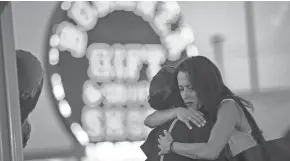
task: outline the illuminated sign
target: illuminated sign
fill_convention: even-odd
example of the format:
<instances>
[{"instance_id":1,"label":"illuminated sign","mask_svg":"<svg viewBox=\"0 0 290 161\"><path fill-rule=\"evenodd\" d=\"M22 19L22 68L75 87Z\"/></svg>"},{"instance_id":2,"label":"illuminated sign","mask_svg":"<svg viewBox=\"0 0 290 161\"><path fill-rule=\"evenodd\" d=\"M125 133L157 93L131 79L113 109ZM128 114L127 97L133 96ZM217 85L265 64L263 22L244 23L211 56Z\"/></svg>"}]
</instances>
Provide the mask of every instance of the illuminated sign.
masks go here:
<instances>
[{"instance_id":1,"label":"illuminated sign","mask_svg":"<svg viewBox=\"0 0 290 161\"><path fill-rule=\"evenodd\" d=\"M146 1L135 2L127 1L94 1L90 2L82 1L73 2L68 1L60 3L52 18L51 25L48 31L47 52L46 67L55 106L66 126L80 144L87 146L97 142L109 142L140 141L144 140L150 130L143 125L144 118L152 111L147 102L149 82L163 65L175 65L181 60L188 56L198 55L198 51L194 43L194 36L189 26L185 24L181 18L180 9L177 3L172 1L168 2ZM185 49L188 55L181 55Z\"/></svg>"}]
</instances>

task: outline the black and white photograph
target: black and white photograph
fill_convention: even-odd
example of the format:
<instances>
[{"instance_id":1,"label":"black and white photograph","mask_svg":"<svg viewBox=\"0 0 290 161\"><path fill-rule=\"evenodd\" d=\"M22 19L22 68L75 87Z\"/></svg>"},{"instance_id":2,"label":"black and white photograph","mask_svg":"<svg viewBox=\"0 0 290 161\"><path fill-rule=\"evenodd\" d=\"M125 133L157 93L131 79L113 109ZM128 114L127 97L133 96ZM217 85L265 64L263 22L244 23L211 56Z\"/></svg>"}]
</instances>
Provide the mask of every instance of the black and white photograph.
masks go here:
<instances>
[{"instance_id":1,"label":"black and white photograph","mask_svg":"<svg viewBox=\"0 0 290 161\"><path fill-rule=\"evenodd\" d=\"M0 161L290 161L290 1L122 1L106 1L0 1Z\"/></svg>"}]
</instances>

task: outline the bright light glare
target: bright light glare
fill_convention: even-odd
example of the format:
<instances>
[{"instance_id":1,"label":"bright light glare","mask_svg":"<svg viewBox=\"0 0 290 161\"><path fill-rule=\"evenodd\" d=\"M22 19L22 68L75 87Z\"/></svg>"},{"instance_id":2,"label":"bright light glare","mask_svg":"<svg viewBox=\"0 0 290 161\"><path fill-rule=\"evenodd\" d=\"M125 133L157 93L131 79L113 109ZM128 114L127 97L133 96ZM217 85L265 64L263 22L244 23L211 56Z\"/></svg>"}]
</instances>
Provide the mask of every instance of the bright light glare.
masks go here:
<instances>
[{"instance_id":1,"label":"bright light glare","mask_svg":"<svg viewBox=\"0 0 290 161\"><path fill-rule=\"evenodd\" d=\"M72 111L70 106L66 100L61 100L59 103L59 110L63 117L67 117L66 118L70 116L72 112Z\"/></svg>"}]
</instances>

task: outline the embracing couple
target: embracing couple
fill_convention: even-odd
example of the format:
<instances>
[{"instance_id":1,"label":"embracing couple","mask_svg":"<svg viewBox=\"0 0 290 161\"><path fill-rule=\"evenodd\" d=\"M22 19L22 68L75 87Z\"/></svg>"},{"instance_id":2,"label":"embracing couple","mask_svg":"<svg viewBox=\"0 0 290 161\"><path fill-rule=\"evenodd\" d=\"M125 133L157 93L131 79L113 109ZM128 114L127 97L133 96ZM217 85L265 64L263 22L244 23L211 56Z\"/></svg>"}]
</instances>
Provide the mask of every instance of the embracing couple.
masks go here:
<instances>
[{"instance_id":1,"label":"embracing couple","mask_svg":"<svg viewBox=\"0 0 290 161\"><path fill-rule=\"evenodd\" d=\"M150 83L149 96L148 100L151 107L157 110L145 119L144 124L150 128L154 128L150 133L145 142L141 147L147 157L147 161L190 161L194 160L239 161L271 161L265 146L265 140L260 130L248 109L253 110L253 107L251 103L235 95L224 83L220 72L215 64L205 57L201 56L194 56L186 59L179 64L177 68L169 67L162 68L154 77Z\"/></svg>"}]
</instances>

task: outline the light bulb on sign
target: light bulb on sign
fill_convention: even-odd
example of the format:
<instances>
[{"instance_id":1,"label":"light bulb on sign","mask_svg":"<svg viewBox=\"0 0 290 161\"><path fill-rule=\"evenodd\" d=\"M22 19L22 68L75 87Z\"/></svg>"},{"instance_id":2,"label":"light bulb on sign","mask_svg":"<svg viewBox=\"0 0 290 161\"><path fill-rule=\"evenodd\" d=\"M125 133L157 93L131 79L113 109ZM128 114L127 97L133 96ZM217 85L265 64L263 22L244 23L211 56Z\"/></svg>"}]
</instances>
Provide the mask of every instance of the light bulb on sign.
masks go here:
<instances>
[{"instance_id":1,"label":"light bulb on sign","mask_svg":"<svg viewBox=\"0 0 290 161\"><path fill-rule=\"evenodd\" d=\"M67 101L65 100L61 100L59 103L59 110L63 117L67 117L66 118L70 116L72 112L71 109L71 108Z\"/></svg>"},{"instance_id":2,"label":"light bulb on sign","mask_svg":"<svg viewBox=\"0 0 290 161\"><path fill-rule=\"evenodd\" d=\"M130 1L117 1L115 2L116 6L115 9L118 10L133 11L134 11L136 7L136 3L138 2Z\"/></svg>"},{"instance_id":3,"label":"light bulb on sign","mask_svg":"<svg viewBox=\"0 0 290 161\"><path fill-rule=\"evenodd\" d=\"M83 160L84 161L92 161L90 160L99 161L97 160L98 158L97 159L98 155L97 157L96 152L97 147L96 149L96 144L93 144L92 143L88 144L85 148L85 156Z\"/></svg>"},{"instance_id":4,"label":"light bulb on sign","mask_svg":"<svg viewBox=\"0 0 290 161\"><path fill-rule=\"evenodd\" d=\"M134 12L135 14L140 16L146 21L150 21L154 18L155 14L155 12L158 1L141 1L137 2L136 8Z\"/></svg>"},{"instance_id":5,"label":"light bulb on sign","mask_svg":"<svg viewBox=\"0 0 290 161\"><path fill-rule=\"evenodd\" d=\"M152 28L156 29L156 32L159 32L160 35L164 36L168 35L171 31L171 23L176 22L179 17L180 13L180 9L177 3L175 2L161 2L161 4L159 7L159 11L155 17L154 20L154 27Z\"/></svg>"},{"instance_id":6,"label":"light bulb on sign","mask_svg":"<svg viewBox=\"0 0 290 161\"><path fill-rule=\"evenodd\" d=\"M110 10L109 11L110 13L115 11L116 9L116 1L111 1L110 6Z\"/></svg>"},{"instance_id":7,"label":"light bulb on sign","mask_svg":"<svg viewBox=\"0 0 290 161\"><path fill-rule=\"evenodd\" d=\"M181 54L181 53L186 47L186 46L194 41L194 37L191 35L192 33L190 29L186 26L182 26L184 27L178 28L180 29L164 37L164 39L162 39L163 43L166 45L169 52L168 58L172 61L175 61L180 58Z\"/></svg>"},{"instance_id":8,"label":"light bulb on sign","mask_svg":"<svg viewBox=\"0 0 290 161\"><path fill-rule=\"evenodd\" d=\"M54 73L51 79L51 82L53 90L53 93L55 97L57 100L61 100L65 98L65 94L61 80L61 79L60 75L55 73L55 75Z\"/></svg>"},{"instance_id":9,"label":"light bulb on sign","mask_svg":"<svg viewBox=\"0 0 290 161\"><path fill-rule=\"evenodd\" d=\"M163 16L161 15L157 17L154 20L154 22L152 28L161 35L164 36L169 34L171 29L170 28L170 24L167 22L166 22L165 18L166 20L165 16L167 15Z\"/></svg>"},{"instance_id":10,"label":"light bulb on sign","mask_svg":"<svg viewBox=\"0 0 290 161\"><path fill-rule=\"evenodd\" d=\"M132 147L133 149L132 144L132 142L124 141L120 142L115 144L115 149L116 151L114 152L118 152L116 154L116 158L118 158L118 160L124 161L128 161L133 159L132 156L133 155L132 152L133 152Z\"/></svg>"},{"instance_id":11,"label":"light bulb on sign","mask_svg":"<svg viewBox=\"0 0 290 161\"><path fill-rule=\"evenodd\" d=\"M62 80L61 81L61 76L57 73L53 73L51 77L51 83L53 86L56 85L61 84Z\"/></svg>"},{"instance_id":12,"label":"light bulb on sign","mask_svg":"<svg viewBox=\"0 0 290 161\"><path fill-rule=\"evenodd\" d=\"M69 1L64 1L63 3L62 1L61 8L62 10L66 10L70 9L71 5L71 2Z\"/></svg>"},{"instance_id":13,"label":"light bulb on sign","mask_svg":"<svg viewBox=\"0 0 290 161\"><path fill-rule=\"evenodd\" d=\"M92 6L88 3L90 2L82 1L77 1L73 3L72 7L68 10L67 15L76 22L78 22L76 23L82 26L85 30L86 31L90 30L96 25L97 21L97 12L93 10Z\"/></svg>"},{"instance_id":14,"label":"light bulb on sign","mask_svg":"<svg viewBox=\"0 0 290 161\"><path fill-rule=\"evenodd\" d=\"M193 44L189 44L186 48L188 58L189 57L194 56L198 56L199 54L199 52L197 46Z\"/></svg>"},{"instance_id":15,"label":"light bulb on sign","mask_svg":"<svg viewBox=\"0 0 290 161\"><path fill-rule=\"evenodd\" d=\"M98 89L98 85L92 81L89 80L85 82L83 86L83 101L86 105L91 106L98 107L100 104L102 100L103 96L99 88Z\"/></svg>"},{"instance_id":16,"label":"light bulb on sign","mask_svg":"<svg viewBox=\"0 0 290 161\"><path fill-rule=\"evenodd\" d=\"M166 1L162 3L164 4L164 6L169 12L169 13L177 15L178 14L180 14L180 8L177 2L175 1Z\"/></svg>"},{"instance_id":17,"label":"light bulb on sign","mask_svg":"<svg viewBox=\"0 0 290 161\"><path fill-rule=\"evenodd\" d=\"M104 143L100 143L96 144L96 147L94 155L96 156L97 160L98 161L114 161L112 156L114 156L115 152L115 145L111 142L102 142Z\"/></svg>"},{"instance_id":18,"label":"light bulb on sign","mask_svg":"<svg viewBox=\"0 0 290 161\"><path fill-rule=\"evenodd\" d=\"M77 139L81 145L87 145L89 142L89 138L87 134L78 123L72 123L71 126L71 130L75 135Z\"/></svg>"},{"instance_id":19,"label":"light bulb on sign","mask_svg":"<svg viewBox=\"0 0 290 161\"><path fill-rule=\"evenodd\" d=\"M181 35L182 35L183 39L189 43L192 43L194 40L194 35L192 30L189 25L183 25L180 31Z\"/></svg>"},{"instance_id":20,"label":"light bulb on sign","mask_svg":"<svg viewBox=\"0 0 290 161\"><path fill-rule=\"evenodd\" d=\"M109 12L110 14L110 8L112 1L91 1L91 4L92 2L94 8L98 11L98 14L97 14L99 18L105 17Z\"/></svg>"},{"instance_id":21,"label":"light bulb on sign","mask_svg":"<svg viewBox=\"0 0 290 161\"><path fill-rule=\"evenodd\" d=\"M54 48L51 48L49 52L49 63L52 65L56 65L59 61L59 53L58 49Z\"/></svg>"},{"instance_id":22,"label":"light bulb on sign","mask_svg":"<svg viewBox=\"0 0 290 161\"><path fill-rule=\"evenodd\" d=\"M51 36L50 41L50 46L53 47L57 47L60 43L60 39L59 35L55 34Z\"/></svg>"},{"instance_id":23,"label":"light bulb on sign","mask_svg":"<svg viewBox=\"0 0 290 161\"><path fill-rule=\"evenodd\" d=\"M79 30L79 29L72 24L64 21L65 22L63 22L57 26L56 33L57 34L59 35L60 39L60 44L56 47L61 51L62 51L66 50L71 52L72 56L76 58L80 58L84 56L87 44L87 39L88 41L87 34L88 33Z\"/></svg>"},{"instance_id":24,"label":"light bulb on sign","mask_svg":"<svg viewBox=\"0 0 290 161\"><path fill-rule=\"evenodd\" d=\"M64 99L65 95L63 87L61 84L58 84L53 87L53 92L56 98L56 99L60 100Z\"/></svg>"}]
</instances>

